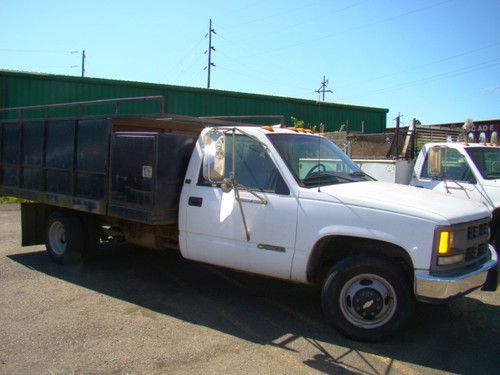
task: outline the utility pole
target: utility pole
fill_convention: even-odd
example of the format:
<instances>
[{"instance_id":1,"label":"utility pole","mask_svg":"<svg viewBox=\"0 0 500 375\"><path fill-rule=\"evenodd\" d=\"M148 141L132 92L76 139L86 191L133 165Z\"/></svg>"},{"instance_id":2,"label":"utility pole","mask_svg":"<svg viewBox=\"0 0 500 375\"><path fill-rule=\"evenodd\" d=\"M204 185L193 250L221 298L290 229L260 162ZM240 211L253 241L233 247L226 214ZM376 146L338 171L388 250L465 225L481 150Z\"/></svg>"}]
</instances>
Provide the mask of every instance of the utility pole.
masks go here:
<instances>
[{"instance_id":1,"label":"utility pole","mask_svg":"<svg viewBox=\"0 0 500 375\"><path fill-rule=\"evenodd\" d=\"M328 86L328 81L325 76L323 76L323 80L319 89L314 91L320 94L322 93L322 101L326 100L325 99L325 92L332 93L334 92L330 90L326 90L327 84Z\"/></svg>"},{"instance_id":2,"label":"utility pole","mask_svg":"<svg viewBox=\"0 0 500 375\"><path fill-rule=\"evenodd\" d=\"M399 140L400 122L401 116L399 112L398 111L398 115L395 120L396 120L395 139L395 151L396 159L399 159Z\"/></svg>"},{"instance_id":3,"label":"utility pole","mask_svg":"<svg viewBox=\"0 0 500 375\"><path fill-rule=\"evenodd\" d=\"M83 50L82 53L82 66L81 77L84 77L85 75L85 61L86 57L85 50Z\"/></svg>"},{"instance_id":4,"label":"utility pole","mask_svg":"<svg viewBox=\"0 0 500 375\"><path fill-rule=\"evenodd\" d=\"M210 88L211 68L212 66L215 67L215 65L211 60L211 55L212 51L215 51L215 49L212 45L212 33L216 35L216 31L212 28L212 19L210 19L209 24L209 32L205 35L205 39L208 35L209 45L208 50L204 52L206 55L208 51L208 64L204 69L204 70L208 70L207 87L208 88Z\"/></svg>"}]
</instances>

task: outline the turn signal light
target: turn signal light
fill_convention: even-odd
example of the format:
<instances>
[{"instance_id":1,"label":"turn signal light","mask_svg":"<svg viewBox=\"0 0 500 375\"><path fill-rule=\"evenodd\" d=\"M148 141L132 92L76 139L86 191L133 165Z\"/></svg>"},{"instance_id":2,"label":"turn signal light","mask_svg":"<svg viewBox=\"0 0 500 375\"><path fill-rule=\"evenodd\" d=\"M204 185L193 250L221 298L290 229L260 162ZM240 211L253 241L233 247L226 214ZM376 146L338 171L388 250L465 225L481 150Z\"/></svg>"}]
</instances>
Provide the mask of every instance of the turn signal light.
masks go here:
<instances>
[{"instance_id":1,"label":"turn signal light","mask_svg":"<svg viewBox=\"0 0 500 375\"><path fill-rule=\"evenodd\" d=\"M438 254L439 254L443 255L448 253L449 249L450 237L450 232L446 231L442 231L444 232L440 232L439 239L438 250Z\"/></svg>"}]
</instances>

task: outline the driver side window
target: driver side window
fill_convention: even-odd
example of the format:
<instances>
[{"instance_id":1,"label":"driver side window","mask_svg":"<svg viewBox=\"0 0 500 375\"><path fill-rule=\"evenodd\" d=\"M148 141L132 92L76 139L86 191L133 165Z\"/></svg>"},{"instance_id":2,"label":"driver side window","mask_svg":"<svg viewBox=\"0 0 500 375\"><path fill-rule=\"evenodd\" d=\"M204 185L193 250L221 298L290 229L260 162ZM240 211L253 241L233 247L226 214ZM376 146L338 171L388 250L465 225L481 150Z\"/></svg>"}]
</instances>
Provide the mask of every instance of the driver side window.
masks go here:
<instances>
[{"instance_id":1,"label":"driver side window","mask_svg":"<svg viewBox=\"0 0 500 375\"><path fill-rule=\"evenodd\" d=\"M234 162L235 179L237 183L249 189L264 192L269 192L286 195L289 195L289 190L280 173L262 145L250 137L243 135L236 135L236 140ZM229 178L232 171L233 161L233 135L227 135L225 149L225 178ZM201 177L201 181L203 185L210 184Z\"/></svg>"}]
</instances>

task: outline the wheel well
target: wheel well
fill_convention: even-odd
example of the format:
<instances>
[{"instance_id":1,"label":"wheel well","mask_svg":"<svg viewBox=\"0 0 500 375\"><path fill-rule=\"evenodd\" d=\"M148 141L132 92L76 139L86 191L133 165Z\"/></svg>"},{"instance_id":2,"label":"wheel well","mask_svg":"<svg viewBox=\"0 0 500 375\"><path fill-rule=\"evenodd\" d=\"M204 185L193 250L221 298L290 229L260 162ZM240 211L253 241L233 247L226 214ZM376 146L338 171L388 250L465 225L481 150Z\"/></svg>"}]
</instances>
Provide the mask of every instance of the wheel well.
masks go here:
<instances>
[{"instance_id":1,"label":"wheel well","mask_svg":"<svg viewBox=\"0 0 500 375\"><path fill-rule=\"evenodd\" d=\"M322 284L330 268L340 260L352 255L368 255L388 258L399 264L412 283L413 265L411 258L405 250L398 246L388 242L364 238L344 236L329 236L323 238L316 243L309 261L307 271L307 277L308 281L313 283Z\"/></svg>"},{"instance_id":2,"label":"wheel well","mask_svg":"<svg viewBox=\"0 0 500 375\"><path fill-rule=\"evenodd\" d=\"M22 246L45 244L46 228L48 218L55 211L66 213L75 216L81 222L82 226L93 229L91 226L92 220L96 221L98 220L97 215L85 212L78 211L40 203L21 203Z\"/></svg>"}]
</instances>

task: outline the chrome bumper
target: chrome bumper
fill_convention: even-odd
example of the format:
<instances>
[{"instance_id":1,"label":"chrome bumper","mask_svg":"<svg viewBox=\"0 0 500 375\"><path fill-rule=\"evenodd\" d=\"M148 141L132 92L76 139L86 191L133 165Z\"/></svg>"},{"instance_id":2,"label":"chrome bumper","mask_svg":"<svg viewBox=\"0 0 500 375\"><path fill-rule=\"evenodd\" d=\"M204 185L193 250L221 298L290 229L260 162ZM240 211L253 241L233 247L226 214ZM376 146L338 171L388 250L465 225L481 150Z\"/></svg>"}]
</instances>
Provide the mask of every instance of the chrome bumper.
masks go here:
<instances>
[{"instance_id":1,"label":"chrome bumper","mask_svg":"<svg viewBox=\"0 0 500 375\"><path fill-rule=\"evenodd\" d=\"M497 265L497 255L494 249L490 246L491 259L480 267L472 272L463 275L451 277L433 276L427 273L415 272L415 294L417 299L426 300L444 300L466 294L482 286L487 279L488 271Z\"/></svg>"}]
</instances>

